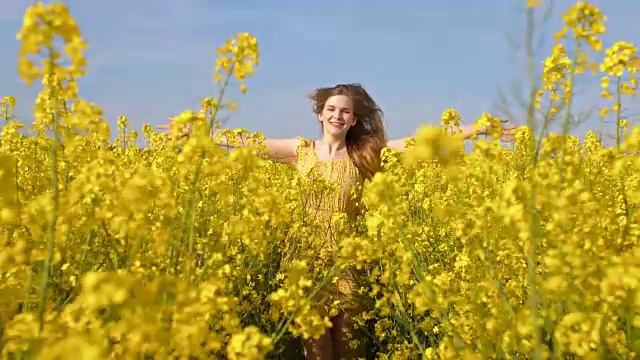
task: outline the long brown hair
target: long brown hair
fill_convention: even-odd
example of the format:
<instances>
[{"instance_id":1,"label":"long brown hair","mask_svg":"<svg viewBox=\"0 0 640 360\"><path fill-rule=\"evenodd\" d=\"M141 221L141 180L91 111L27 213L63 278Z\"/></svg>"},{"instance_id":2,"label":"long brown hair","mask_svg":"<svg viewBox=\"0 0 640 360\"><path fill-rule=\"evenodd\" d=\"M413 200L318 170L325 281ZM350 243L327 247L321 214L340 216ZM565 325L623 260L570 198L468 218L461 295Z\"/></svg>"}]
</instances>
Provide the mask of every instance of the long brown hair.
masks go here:
<instances>
[{"instance_id":1,"label":"long brown hair","mask_svg":"<svg viewBox=\"0 0 640 360\"><path fill-rule=\"evenodd\" d=\"M313 110L316 115L320 114L324 108L326 101L331 97L337 95L344 95L350 97L353 103L356 122L348 131L346 135L347 152L353 163L365 179L370 179L381 167L380 155L383 148L387 146L387 138L384 126L384 117L382 111L372 98L360 84L339 84L333 87L317 88L309 97L313 103Z\"/></svg>"}]
</instances>

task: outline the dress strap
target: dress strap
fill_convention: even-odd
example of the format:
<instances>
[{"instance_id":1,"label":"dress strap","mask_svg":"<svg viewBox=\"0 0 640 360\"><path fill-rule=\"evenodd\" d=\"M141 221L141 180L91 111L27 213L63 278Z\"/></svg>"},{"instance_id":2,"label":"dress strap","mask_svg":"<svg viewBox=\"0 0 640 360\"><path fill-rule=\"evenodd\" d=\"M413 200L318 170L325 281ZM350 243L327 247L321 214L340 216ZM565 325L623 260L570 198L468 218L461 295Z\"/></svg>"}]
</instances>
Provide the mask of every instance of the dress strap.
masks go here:
<instances>
[{"instance_id":1,"label":"dress strap","mask_svg":"<svg viewBox=\"0 0 640 360\"><path fill-rule=\"evenodd\" d=\"M316 162L315 150L313 141L302 137L297 137L299 142L296 148L296 154L297 168L302 175L307 174Z\"/></svg>"},{"instance_id":2,"label":"dress strap","mask_svg":"<svg viewBox=\"0 0 640 360\"><path fill-rule=\"evenodd\" d=\"M311 156L311 151L314 151L314 146L312 141L306 138L302 137L297 137L298 142L299 142L297 146L296 147L296 155L299 162L301 159L309 157L310 154Z\"/></svg>"}]
</instances>

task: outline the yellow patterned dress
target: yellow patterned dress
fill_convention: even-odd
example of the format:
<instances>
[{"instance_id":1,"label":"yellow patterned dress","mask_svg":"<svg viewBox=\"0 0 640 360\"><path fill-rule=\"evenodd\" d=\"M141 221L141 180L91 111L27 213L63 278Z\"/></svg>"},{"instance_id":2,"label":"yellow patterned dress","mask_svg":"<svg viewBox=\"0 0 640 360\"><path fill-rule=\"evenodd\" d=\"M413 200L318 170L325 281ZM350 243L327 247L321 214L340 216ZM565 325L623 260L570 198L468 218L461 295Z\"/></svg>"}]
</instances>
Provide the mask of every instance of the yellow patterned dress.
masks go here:
<instances>
[{"instance_id":1,"label":"yellow patterned dress","mask_svg":"<svg viewBox=\"0 0 640 360\"><path fill-rule=\"evenodd\" d=\"M329 160L322 160L316 154L314 141L303 138L298 138L300 142L296 149L297 163L296 167L300 175L312 181L316 176L320 176L332 186L331 191L318 193L311 192L304 207L306 214L323 233L326 228L326 242L319 256L329 263L332 259L326 259L335 253L340 233L344 228L335 228L333 221L338 216L346 216L346 220L350 222L354 220L358 211L357 198L357 192L365 180L349 157ZM329 283L324 287L319 296L325 304L324 310L329 311L328 306L338 299L343 309L354 309L359 306L353 295L353 281L351 275L345 272L341 272L338 281Z\"/></svg>"}]
</instances>

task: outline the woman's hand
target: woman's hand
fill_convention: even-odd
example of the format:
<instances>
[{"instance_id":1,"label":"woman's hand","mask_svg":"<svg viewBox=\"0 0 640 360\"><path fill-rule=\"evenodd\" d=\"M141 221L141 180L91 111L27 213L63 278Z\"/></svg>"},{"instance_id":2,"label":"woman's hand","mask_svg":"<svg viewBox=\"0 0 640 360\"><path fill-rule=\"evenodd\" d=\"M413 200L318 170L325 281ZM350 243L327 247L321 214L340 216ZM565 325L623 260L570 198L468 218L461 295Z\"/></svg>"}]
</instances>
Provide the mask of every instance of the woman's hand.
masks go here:
<instances>
[{"instance_id":1,"label":"woman's hand","mask_svg":"<svg viewBox=\"0 0 640 360\"><path fill-rule=\"evenodd\" d=\"M505 119L501 119L499 126L492 124L485 126L481 127L478 131L478 135L487 135L501 131L500 141L507 142L513 142L515 139L515 135L519 126L501 126L509 121Z\"/></svg>"},{"instance_id":2,"label":"woman's hand","mask_svg":"<svg viewBox=\"0 0 640 360\"><path fill-rule=\"evenodd\" d=\"M170 133L171 127L171 122L172 120L169 116L168 121L169 119L170 123L157 125L156 127L159 131L157 132L162 133ZM182 131L181 135L179 137L180 139L184 139L189 137L191 133L191 129L192 130L190 125L187 125Z\"/></svg>"}]
</instances>

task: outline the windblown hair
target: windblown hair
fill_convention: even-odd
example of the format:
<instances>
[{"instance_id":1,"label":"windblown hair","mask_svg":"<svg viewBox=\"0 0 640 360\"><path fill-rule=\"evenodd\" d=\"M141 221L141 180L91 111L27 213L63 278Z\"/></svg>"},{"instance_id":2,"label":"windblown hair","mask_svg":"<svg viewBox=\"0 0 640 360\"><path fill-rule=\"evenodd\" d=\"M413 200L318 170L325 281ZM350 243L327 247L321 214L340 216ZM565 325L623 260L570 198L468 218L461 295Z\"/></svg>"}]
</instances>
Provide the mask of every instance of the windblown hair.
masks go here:
<instances>
[{"instance_id":1,"label":"windblown hair","mask_svg":"<svg viewBox=\"0 0 640 360\"><path fill-rule=\"evenodd\" d=\"M313 103L313 110L316 115L320 114L324 108L326 101L331 97L337 95L344 95L350 97L353 103L356 122L348 131L346 136L347 152L356 167L365 179L371 179L375 173L381 170L381 150L387 146L387 138L384 126L384 117L382 111L372 98L360 84L339 84L333 87L317 88L309 97Z\"/></svg>"}]
</instances>

